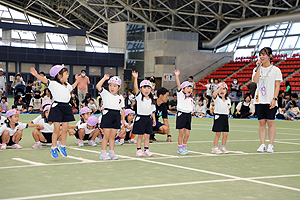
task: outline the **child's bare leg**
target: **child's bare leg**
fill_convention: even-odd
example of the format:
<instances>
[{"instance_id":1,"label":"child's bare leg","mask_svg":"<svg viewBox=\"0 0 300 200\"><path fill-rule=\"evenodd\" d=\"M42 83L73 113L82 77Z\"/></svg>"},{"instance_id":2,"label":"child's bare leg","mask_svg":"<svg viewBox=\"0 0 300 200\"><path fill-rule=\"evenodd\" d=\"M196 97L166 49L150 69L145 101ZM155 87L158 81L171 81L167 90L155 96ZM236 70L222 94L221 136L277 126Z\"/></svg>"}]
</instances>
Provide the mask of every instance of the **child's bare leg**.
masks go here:
<instances>
[{"instance_id":1,"label":"child's bare leg","mask_svg":"<svg viewBox=\"0 0 300 200\"><path fill-rule=\"evenodd\" d=\"M214 140L214 146L218 146L218 141L221 135L221 132L216 132L216 134Z\"/></svg>"},{"instance_id":2,"label":"child's bare leg","mask_svg":"<svg viewBox=\"0 0 300 200\"><path fill-rule=\"evenodd\" d=\"M110 130L109 141L109 150L114 150L115 142L115 140L117 129L112 129Z\"/></svg>"},{"instance_id":3,"label":"child's bare leg","mask_svg":"<svg viewBox=\"0 0 300 200\"><path fill-rule=\"evenodd\" d=\"M67 133L68 128L69 124L69 122L62 122L62 127L61 142L62 146L65 146L66 145ZM56 136L56 142L59 135L59 131L57 132L58 134Z\"/></svg>"},{"instance_id":4,"label":"child's bare leg","mask_svg":"<svg viewBox=\"0 0 300 200\"><path fill-rule=\"evenodd\" d=\"M54 130L52 136L52 147L56 147L57 139L59 135L60 131L60 123L58 122L53 122L54 126Z\"/></svg>"},{"instance_id":5,"label":"child's bare leg","mask_svg":"<svg viewBox=\"0 0 300 200\"><path fill-rule=\"evenodd\" d=\"M18 143L22 137L22 130L18 130L13 136L12 138L13 142Z\"/></svg>"},{"instance_id":6,"label":"child's bare leg","mask_svg":"<svg viewBox=\"0 0 300 200\"><path fill-rule=\"evenodd\" d=\"M79 139L82 140L83 140L84 136L85 136L85 132L84 128L82 128L78 130Z\"/></svg>"},{"instance_id":7,"label":"child's bare leg","mask_svg":"<svg viewBox=\"0 0 300 200\"><path fill-rule=\"evenodd\" d=\"M150 134L145 134L144 137L145 135L144 140L144 147L148 147L149 149L149 144Z\"/></svg>"},{"instance_id":8,"label":"child's bare leg","mask_svg":"<svg viewBox=\"0 0 300 200\"><path fill-rule=\"evenodd\" d=\"M100 131L101 130L97 129L95 130L91 133L90 134L90 140L95 140L96 137L100 135Z\"/></svg>"},{"instance_id":9,"label":"child's bare leg","mask_svg":"<svg viewBox=\"0 0 300 200\"><path fill-rule=\"evenodd\" d=\"M190 130L186 129L184 129L185 132L183 140L183 144L187 144L187 142L189 138L190 134Z\"/></svg>"},{"instance_id":10,"label":"child's bare leg","mask_svg":"<svg viewBox=\"0 0 300 200\"><path fill-rule=\"evenodd\" d=\"M10 135L8 130L7 130L5 131L4 131L1 137L2 141L2 143L6 143L7 144L8 143L10 139Z\"/></svg>"},{"instance_id":11,"label":"child's bare leg","mask_svg":"<svg viewBox=\"0 0 300 200\"><path fill-rule=\"evenodd\" d=\"M228 135L228 132L223 132L222 145L222 146L226 146L227 139Z\"/></svg>"},{"instance_id":12,"label":"child's bare leg","mask_svg":"<svg viewBox=\"0 0 300 200\"><path fill-rule=\"evenodd\" d=\"M110 133L110 129L106 128L104 128L103 131L104 135L102 141L102 145L101 143L102 150L106 150L107 146L107 143L109 139Z\"/></svg>"},{"instance_id":13,"label":"child's bare leg","mask_svg":"<svg viewBox=\"0 0 300 200\"><path fill-rule=\"evenodd\" d=\"M178 129L179 132L178 137L178 145L182 145L184 132L184 129Z\"/></svg>"},{"instance_id":14,"label":"child's bare leg","mask_svg":"<svg viewBox=\"0 0 300 200\"><path fill-rule=\"evenodd\" d=\"M138 135L137 142L137 148L141 148L142 141L143 137L143 135Z\"/></svg>"},{"instance_id":15,"label":"child's bare leg","mask_svg":"<svg viewBox=\"0 0 300 200\"><path fill-rule=\"evenodd\" d=\"M45 142L45 138L41 132L40 132L36 127L32 133L33 137L35 141L36 142L40 142L38 141Z\"/></svg>"}]
</instances>

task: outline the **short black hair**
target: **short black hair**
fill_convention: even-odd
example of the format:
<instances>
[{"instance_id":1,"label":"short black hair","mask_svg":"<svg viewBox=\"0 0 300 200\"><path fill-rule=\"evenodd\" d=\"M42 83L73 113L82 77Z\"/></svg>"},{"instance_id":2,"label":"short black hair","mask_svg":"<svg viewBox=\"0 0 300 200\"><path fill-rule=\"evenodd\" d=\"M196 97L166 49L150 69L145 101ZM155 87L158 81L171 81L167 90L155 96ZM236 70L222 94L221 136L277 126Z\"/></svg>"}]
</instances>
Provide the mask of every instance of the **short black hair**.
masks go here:
<instances>
[{"instance_id":1,"label":"short black hair","mask_svg":"<svg viewBox=\"0 0 300 200\"><path fill-rule=\"evenodd\" d=\"M170 92L165 88L163 87L157 90L157 97L159 98L160 95L164 95L168 92Z\"/></svg>"},{"instance_id":2,"label":"short black hair","mask_svg":"<svg viewBox=\"0 0 300 200\"><path fill-rule=\"evenodd\" d=\"M39 90L35 90L34 93L38 93L41 94L41 91Z\"/></svg>"},{"instance_id":3,"label":"short black hair","mask_svg":"<svg viewBox=\"0 0 300 200\"><path fill-rule=\"evenodd\" d=\"M298 99L298 97L297 93L293 93L292 92L291 97L294 98Z\"/></svg>"},{"instance_id":4,"label":"short black hair","mask_svg":"<svg viewBox=\"0 0 300 200\"><path fill-rule=\"evenodd\" d=\"M2 95L1 100L4 99L7 101L7 97L6 96L3 96Z\"/></svg>"},{"instance_id":5,"label":"short black hair","mask_svg":"<svg viewBox=\"0 0 300 200\"><path fill-rule=\"evenodd\" d=\"M173 97L177 96L177 93L173 93Z\"/></svg>"},{"instance_id":6,"label":"short black hair","mask_svg":"<svg viewBox=\"0 0 300 200\"><path fill-rule=\"evenodd\" d=\"M28 79L28 84L32 84L34 81L30 79L29 81Z\"/></svg>"},{"instance_id":7,"label":"short black hair","mask_svg":"<svg viewBox=\"0 0 300 200\"><path fill-rule=\"evenodd\" d=\"M193 76L189 76L189 78L193 79Z\"/></svg>"},{"instance_id":8,"label":"short black hair","mask_svg":"<svg viewBox=\"0 0 300 200\"><path fill-rule=\"evenodd\" d=\"M296 103L293 99L290 104L290 105L294 105L295 107Z\"/></svg>"},{"instance_id":9,"label":"short black hair","mask_svg":"<svg viewBox=\"0 0 300 200\"><path fill-rule=\"evenodd\" d=\"M21 77L21 75L22 74L18 73L17 72L16 77L19 76Z\"/></svg>"},{"instance_id":10,"label":"short black hair","mask_svg":"<svg viewBox=\"0 0 300 200\"><path fill-rule=\"evenodd\" d=\"M42 74L45 76L45 73L42 71L39 73Z\"/></svg>"},{"instance_id":11,"label":"short black hair","mask_svg":"<svg viewBox=\"0 0 300 200\"><path fill-rule=\"evenodd\" d=\"M87 70L83 69L82 68L81 73L84 72L86 73L86 71Z\"/></svg>"}]
</instances>

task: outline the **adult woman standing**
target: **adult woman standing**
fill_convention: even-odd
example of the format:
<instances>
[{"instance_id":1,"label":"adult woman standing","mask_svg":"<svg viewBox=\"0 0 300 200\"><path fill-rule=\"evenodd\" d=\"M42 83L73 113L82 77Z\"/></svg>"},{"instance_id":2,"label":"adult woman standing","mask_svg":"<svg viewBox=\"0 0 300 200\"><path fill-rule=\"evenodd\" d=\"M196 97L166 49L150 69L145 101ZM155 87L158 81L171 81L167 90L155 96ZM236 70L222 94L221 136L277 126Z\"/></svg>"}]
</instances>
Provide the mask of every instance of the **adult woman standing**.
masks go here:
<instances>
[{"instance_id":1,"label":"adult woman standing","mask_svg":"<svg viewBox=\"0 0 300 200\"><path fill-rule=\"evenodd\" d=\"M254 101L255 107L259 122L259 134L261 142L260 146L257 150L257 152L263 152L274 153L274 148L273 143L275 139L276 131L274 120L278 105L277 103L277 99L282 79L282 74L279 68L271 64L272 54L272 48L266 47L261 49L259 53L259 59L257 62L258 67L253 70L252 80L257 84L257 88L255 92ZM268 124L268 134L270 142L269 142L268 149L265 144L265 141L267 133L266 128L266 124Z\"/></svg>"},{"instance_id":2,"label":"adult woman standing","mask_svg":"<svg viewBox=\"0 0 300 200\"><path fill-rule=\"evenodd\" d=\"M236 108L238 104L240 101L241 94L240 85L238 84L238 80L239 79L235 78L234 77L233 82L231 85L231 89L230 96L229 96L231 101L231 105L233 108L234 109L233 114L236 114ZM234 108L233 106L234 103Z\"/></svg>"}]
</instances>

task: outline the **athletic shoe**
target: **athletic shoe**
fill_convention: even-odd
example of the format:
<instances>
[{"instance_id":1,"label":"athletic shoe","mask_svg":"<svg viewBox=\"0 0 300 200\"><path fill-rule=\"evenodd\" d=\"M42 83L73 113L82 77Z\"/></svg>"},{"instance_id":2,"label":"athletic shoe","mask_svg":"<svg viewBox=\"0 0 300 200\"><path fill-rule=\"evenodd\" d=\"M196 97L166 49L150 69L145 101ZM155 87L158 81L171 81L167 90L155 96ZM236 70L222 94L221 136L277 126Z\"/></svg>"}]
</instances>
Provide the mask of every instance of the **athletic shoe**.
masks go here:
<instances>
[{"instance_id":1,"label":"athletic shoe","mask_svg":"<svg viewBox=\"0 0 300 200\"><path fill-rule=\"evenodd\" d=\"M102 137L98 137L97 139L97 143L102 143Z\"/></svg>"},{"instance_id":2,"label":"athletic shoe","mask_svg":"<svg viewBox=\"0 0 300 200\"><path fill-rule=\"evenodd\" d=\"M189 153L187 149L187 146L183 147L183 149L184 150L186 154L184 155L188 155Z\"/></svg>"},{"instance_id":3,"label":"athletic shoe","mask_svg":"<svg viewBox=\"0 0 300 200\"><path fill-rule=\"evenodd\" d=\"M14 149L22 149L22 145L21 147L20 145L16 143L17 144L13 144L12 147Z\"/></svg>"},{"instance_id":4,"label":"athletic shoe","mask_svg":"<svg viewBox=\"0 0 300 200\"><path fill-rule=\"evenodd\" d=\"M78 144L78 147L83 147L84 145L83 140L80 140Z\"/></svg>"},{"instance_id":5,"label":"athletic shoe","mask_svg":"<svg viewBox=\"0 0 300 200\"><path fill-rule=\"evenodd\" d=\"M117 155L113 152L114 153L110 153L109 156L111 160L118 160L119 159Z\"/></svg>"},{"instance_id":6,"label":"athletic shoe","mask_svg":"<svg viewBox=\"0 0 300 200\"><path fill-rule=\"evenodd\" d=\"M189 153L183 150L185 149L181 148L177 150L177 153L183 155L187 155Z\"/></svg>"},{"instance_id":7,"label":"athletic shoe","mask_svg":"<svg viewBox=\"0 0 300 200\"><path fill-rule=\"evenodd\" d=\"M219 150L221 150L223 154L228 154L229 153L225 147L221 147L221 149Z\"/></svg>"},{"instance_id":8,"label":"athletic shoe","mask_svg":"<svg viewBox=\"0 0 300 200\"><path fill-rule=\"evenodd\" d=\"M62 156L67 157L66 147L62 147L60 144L57 149L58 149L58 150Z\"/></svg>"},{"instance_id":9,"label":"athletic shoe","mask_svg":"<svg viewBox=\"0 0 300 200\"><path fill-rule=\"evenodd\" d=\"M222 154L223 152L217 147L215 148L214 146L212 149L212 153L217 154Z\"/></svg>"},{"instance_id":10,"label":"athletic shoe","mask_svg":"<svg viewBox=\"0 0 300 200\"><path fill-rule=\"evenodd\" d=\"M88 145L95 147L97 146L96 141L94 140L90 140L88 143Z\"/></svg>"},{"instance_id":11,"label":"athletic shoe","mask_svg":"<svg viewBox=\"0 0 300 200\"><path fill-rule=\"evenodd\" d=\"M142 150L137 150L136 155L136 156L141 157L145 156L144 155Z\"/></svg>"},{"instance_id":12,"label":"athletic shoe","mask_svg":"<svg viewBox=\"0 0 300 200\"><path fill-rule=\"evenodd\" d=\"M261 144L259 148L258 147L257 152L266 152L267 150L267 148L265 144Z\"/></svg>"},{"instance_id":13,"label":"athletic shoe","mask_svg":"<svg viewBox=\"0 0 300 200\"><path fill-rule=\"evenodd\" d=\"M120 139L120 143L124 144L124 139Z\"/></svg>"},{"instance_id":14,"label":"athletic shoe","mask_svg":"<svg viewBox=\"0 0 300 200\"><path fill-rule=\"evenodd\" d=\"M109 156L105 153L104 156L101 152L100 157L100 159L103 160L111 160L111 157Z\"/></svg>"},{"instance_id":15,"label":"athletic shoe","mask_svg":"<svg viewBox=\"0 0 300 200\"><path fill-rule=\"evenodd\" d=\"M138 142L134 139L130 139L129 142L129 143L133 143L136 144Z\"/></svg>"},{"instance_id":16,"label":"athletic shoe","mask_svg":"<svg viewBox=\"0 0 300 200\"><path fill-rule=\"evenodd\" d=\"M153 155L148 148L145 152L144 150L144 156L152 157Z\"/></svg>"},{"instance_id":17,"label":"athletic shoe","mask_svg":"<svg viewBox=\"0 0 300 200\"><path fill-rule=\"evenodd\" d=\"M123 143L119 142L121 141L115 140L115 145L123 145Z\"/></svg>"},{"instance_id":18,"label":"athletic shoe","mask_svg":"<svg viewBox=\"0 0 300 200\"><path fill-rule=\"evenodd\" d=\"M59 149L56 148L52 149L52 147L50 153L51 151L51 157L54 158L58 158L58 154L57 150Z\"/></svg>"},{"instance_id":19,"label":"athletic shoe","mask_svg":"<svg viewBox=\"0 0 300 200\"><path fill-rule=\"evenodd\" d=\"M6 143L2 143L1 148L1 150L6 150L7 146L7 144Z\"/></svg>"},{"instance_id":20,"label":"athletic shoe","mask_svg":"<svg viewBox=\"0 0 300 200\"><path fill-rule=\"evenodd\" d=\"M267 149L267 153L274 153L274 146L271 144L269 144Z\"/></svg>"},{"instance_id":21,"label":"athletic shoe","mask_svg":"<svg viewBox=\"0 0 300 200\"><path fill-rule=\"evenodd\" d=\"M32 147L32 149L38 149L42 148L42 143L40 142L36 142Z\"/></svg>"},{"instance_id":22,"label":"athletic shoe","mask_svg":"<svg viewBox=\"0 0 300 200\"><path fill-rule=\"evenodd\" d=\"M81 139L76 139L76 144L79 144L80 140Z\"/></svg>"}]
</instances>

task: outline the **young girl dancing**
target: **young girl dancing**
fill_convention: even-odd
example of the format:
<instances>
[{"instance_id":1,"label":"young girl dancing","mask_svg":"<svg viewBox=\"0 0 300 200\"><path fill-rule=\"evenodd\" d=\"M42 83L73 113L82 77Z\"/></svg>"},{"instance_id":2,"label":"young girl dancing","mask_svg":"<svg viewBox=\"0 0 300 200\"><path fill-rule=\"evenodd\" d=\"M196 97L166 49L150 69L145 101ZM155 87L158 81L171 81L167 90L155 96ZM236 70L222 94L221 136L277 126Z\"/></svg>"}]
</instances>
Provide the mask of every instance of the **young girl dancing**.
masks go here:
<instances>
[{"instance_id":1,"label":"young girl dancing","mask_svg":"<svg viewBox=\"0 0 300 200\"><path fill-rule=\"evenodd\" d=\"M133 127L132 134L136 134L138 135L137 144L137 149L136 156L140 157L147 156L153 156L153 155L149 150L149 142L150 134L153 134L153 127L151 127L156 125L155 115L155 111L156 109L153 95L151 91L152 90L152 86L151 82L147 80L143 80L140 84L140 91L139 91L137 78L138 80L138 72L133 71L132 74L135 78L134 83L134 88L136 93L137 111L137 115L135 119ZM143 136L145 133L144 144L144 153L141 149L141 147Z\"/></svg>"},{"instance_id":2,"label":"young girl dancing","mask_svg":"<svg viewBox=\"0 0 300 200\"><path fill-rule=\"evenodd\" d=\"M103 129L104 135L101 146L102 148L100 159L105 160L117 160L118 156L114 152L115 137L118 129L120 129L121 125L121 120L124 126L124 109L125 105L123 96L118 94L118 92L121 88L121 79L116 76L111 77L111 79L109 74L105 74L103 78L99 81L96 87L99 91L102 98L104 107L103 114L100 127ZM102 87L103 83L108 79L108 91ZM109 155L106 154L107 143L109 140Z\"/></svg>"},{"instance_id":3,"label":"young girl dancing","mask_svg":"<svg viewBox=\"0 0 300 200\"><path fill-rule=\"evenodd\" d=\"M212 153L218 154L222 154L223 153L228 154L228 152L225 147L229 130L229 127L228 118L231 106L231 102L228 96L228 88L225 82L221 82L223 83L219 83L217 88L214 92L213 95L213 99L215 103L214 118L214 123L212 129L212 131L217 133L216 134L214 140L214 146L212 149ZM223 135L221 149L218 148L218 141L221 135L221 132L223 132Z\"/></svg>"},{"instance_id":4,"label":"young girl dancing","mask_svg":"<svg viewBox=\"0 0 300 200\"><path fill-rule=\"evenodd\" d=\"M71 85L67 82L69 76L67 68L64 68L64 65L55 65L50 69L50 73L51 77L55 77L53 81L51 81L44 77L38 74L34 67L30 68L30 73L38 79L42 81L43 83L48 84L48 88L49 88L53 96L54 102L51 106L50 112L49 114L48 121L53 122L54 126L54 130L52 136L52 140L51 155L54 159L58 157L58 150L63 157L67 157L66 147L66 143L68 127L70 121L75 121L74 114L73 116L72 108L69 103L71 97L70 92L77 86L78 82L78 74L75 75L76 82ZM62 126L61 145L57 146L57 140L59 136L60 128L60 122Z\"/></svg>"},{"instance_id":5,"label":"young girl dancing","mask_svg":"<svg viewBox=\"0 0 300 200\"><path fill-rule=\"evenodd\" d=\"M181 84L180 83L179 76L180 72L179 70L175 70L174 72L176 77L177 89L177 109L178 111L176 119L176 130L177 128L179 132L178 139L178 149L177 153L182 154L180 155L185 155L189 154L188 150L187 149L187 142L190 134L191 126L191 117L193 110L194 105L194 101L192 96L193 92L193 83L188 81L186 81Z\"/></svg>"},{"instance_id":6,"label":"young girl dancing","mask_svg":"<svg viewBox=\"0 0 300 200\"><path fill-rule=\"evenodd\" d=\"M22 133L23 129L30 127L37 127L41 129L44 128L40 125L36 124L28 124L19 122L19 116L20 112L14 109L7 111L6 115L7 119L6 119L4 124L0 127L0 136L1 150L5 150L8 146L12 146L13 149L19 149L23 148L17 143L21 140L22 136Z\"/></svg>"}]
</instances>

